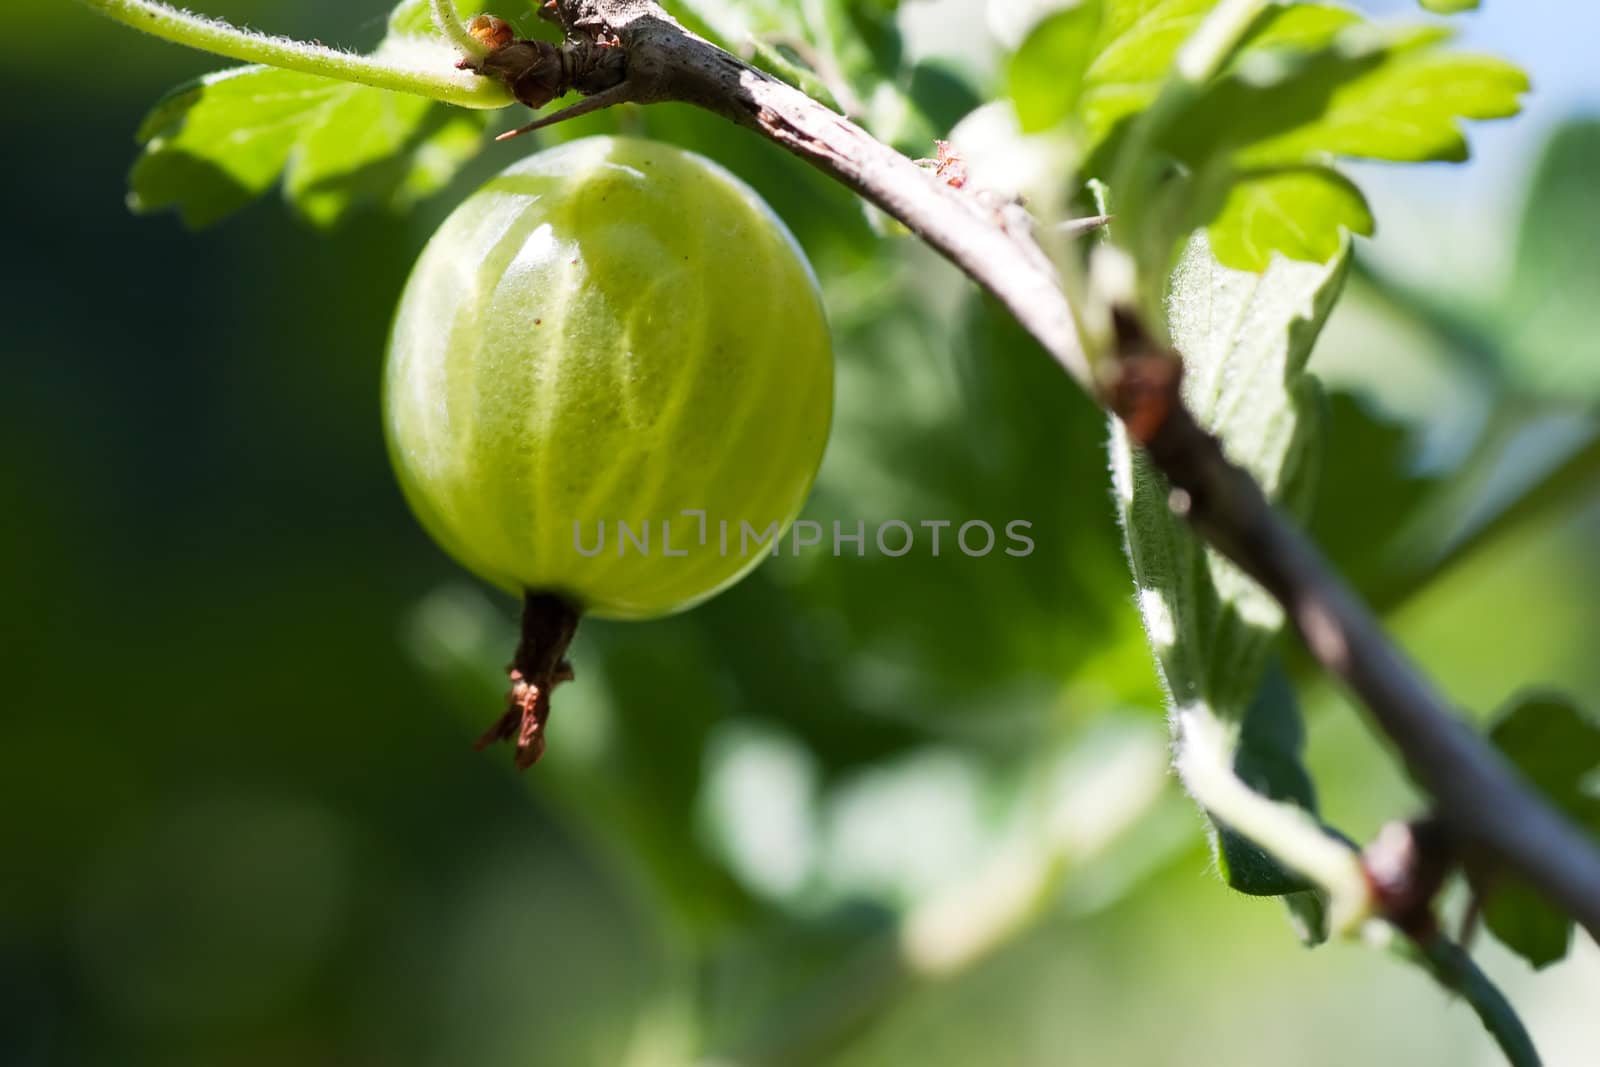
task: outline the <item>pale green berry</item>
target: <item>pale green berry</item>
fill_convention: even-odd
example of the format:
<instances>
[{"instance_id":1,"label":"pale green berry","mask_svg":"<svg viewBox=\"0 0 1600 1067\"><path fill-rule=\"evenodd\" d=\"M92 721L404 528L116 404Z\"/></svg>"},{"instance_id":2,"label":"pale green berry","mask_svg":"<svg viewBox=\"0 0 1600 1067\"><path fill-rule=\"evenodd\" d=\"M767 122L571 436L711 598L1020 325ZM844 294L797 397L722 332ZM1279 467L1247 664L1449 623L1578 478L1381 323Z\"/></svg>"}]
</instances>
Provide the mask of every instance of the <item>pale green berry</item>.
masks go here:
<instances>
[{"instance_id":1,"label":"pale green berry","mask_svg":"<svg viewBox=\"0 0 1600 1067\"><path fill-rule=\"evenodd\" d=\"M672 146L638 139L594 137L539 152L499 174L452 213L424 250L401 298L388 354L384 406L391 456L406 498L439 545L479 576L512 592L554 592L594 616L641 619L685 609L735 582L768 554L743 533L785 529L800 511L821 461L831 419L833 376L829 332L816 280L792 236L756 193L717 165ZM635 535L624 543L619 522Z\"/></svg>"}]
</instances>

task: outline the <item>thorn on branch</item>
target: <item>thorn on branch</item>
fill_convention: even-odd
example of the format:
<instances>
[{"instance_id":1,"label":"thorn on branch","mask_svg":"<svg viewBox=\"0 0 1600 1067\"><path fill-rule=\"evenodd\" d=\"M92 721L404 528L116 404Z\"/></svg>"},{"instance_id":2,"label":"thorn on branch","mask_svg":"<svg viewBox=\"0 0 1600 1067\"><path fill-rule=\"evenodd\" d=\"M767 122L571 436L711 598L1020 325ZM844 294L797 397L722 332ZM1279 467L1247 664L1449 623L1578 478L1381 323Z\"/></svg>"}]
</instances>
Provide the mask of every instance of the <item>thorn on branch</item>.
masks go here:
<instances>
[{"instance_id":1,"label":"thorn on branch","mask_svg":"<svg viewBox=\"0 0 1600 1067\"><path fill-rule=\"evenodd\" d=\"M612 88L588 97L568 107L536 119L520 127L498 135L495 141L504 142L525 134L622 103L632 100L632 89L624 82Z\"/></svg>"},{"instance_id":2,"label":"thorn on branch","mask_svg":"<svg viewBox=\"0 0 1600 1067\"><path fill-rule=\"evenodd\" d=\"M503 739L514 742L516 767L525 771L540 759L546 747L545 728L551 710L551 694L555 687L574 678L573 669L565 657L577 629L579 614L572 605L557 596L530 593L525 597L519 643L508 673L512 686L504 715L479 738L474 747L480 751Z\"/></svg>"},{"instance_id":3,"label":"thorn on branch","mask_svg":"<svg viewBox=\"0 0 1600 1067\"><path fill-rule=\"evenodd\" d=\"M1067 220L1057 224L1057 231L1071 237L1076 237L1086 235L1110 224L1115 217L1107 214L1100 214Z\"/></svg>"}]
</instances>

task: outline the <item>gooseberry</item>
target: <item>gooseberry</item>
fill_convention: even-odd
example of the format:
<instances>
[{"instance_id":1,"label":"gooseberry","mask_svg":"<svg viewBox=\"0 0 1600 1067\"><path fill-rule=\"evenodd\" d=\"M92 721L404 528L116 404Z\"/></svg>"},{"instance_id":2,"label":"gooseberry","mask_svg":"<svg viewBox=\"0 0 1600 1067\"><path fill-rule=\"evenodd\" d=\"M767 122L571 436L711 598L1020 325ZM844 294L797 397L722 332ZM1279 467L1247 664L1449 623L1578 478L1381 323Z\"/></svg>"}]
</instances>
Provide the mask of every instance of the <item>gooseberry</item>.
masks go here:
<instances>
[{"instance_id":1,"label":"gooseberry","mask_svg":"<svg viewBox=\"0 0 1600 1067\"><path fill-rule=\"evenodd\" d=\"M391 458L407 501L432 537L470 571L511 592L558 597L587 615L643 620L685 609L737 581L770 553L762 549L797 516L818 470L832 417L832 361L829 335L816 278L791 234L753 190L711 161L669 145L633 138L591 137L542 151L509 167L461 204L426 245L401 298L388 353L384 409Z\"/></svg>"}]
</instances>

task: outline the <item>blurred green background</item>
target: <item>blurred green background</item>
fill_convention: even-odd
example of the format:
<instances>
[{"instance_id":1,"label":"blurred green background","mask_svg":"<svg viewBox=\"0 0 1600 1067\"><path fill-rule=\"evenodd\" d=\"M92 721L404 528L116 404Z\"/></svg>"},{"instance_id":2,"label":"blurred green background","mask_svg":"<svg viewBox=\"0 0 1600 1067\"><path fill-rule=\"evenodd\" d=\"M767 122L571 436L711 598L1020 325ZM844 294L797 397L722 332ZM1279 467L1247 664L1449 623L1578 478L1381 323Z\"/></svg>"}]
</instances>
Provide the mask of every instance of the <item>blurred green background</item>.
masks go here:
<instances>
[{"instance_id":1,"label":"blurred green background","mask_svg":"<svg viewBox=\"0 0 1600 1067\"><path fill-rule=\"evenodd\" d=\"M1355 944L1302 950L1276 904L1229 894L1214 877L1201 823L1166 775L1165 725L1110 506L1101 419L1006 318L915 242L887 236L850 196L750 135L678 107L598 117L562 137L622 126L711 154L759 188L796 231L823 279L840 359L836 433L808 516L819 520L1028 519L1039 547L1029 559L786 557L692 614L646 625L585 624L575 656L580 681L558 693L548 760L519 780L505 751L474 754L469 744L498 712L515 607L451 566L406 513L384 459L376 388L388 318L410 263L444 210L531 143L489 148L449 192L403 221L370 211L320 235L267 201L200 235L123 206L138 119L163 90L218 63L116 28L65 0L13 0L0 15L6 163L0 564L5 772L0 791L0 1061L9 1064L1167 1064L1496 1063L1473 1017L1419 975ZM1569 4L1491 4L1466 36L1528 65L1539 88L1528 116L1477 137L1483 162L1463 170L1368 171L1384 231L1313 362L1336 392L1317 531L1390 617L1402 641L1464 708L1482 716L1530 682L1600 705L1600 465L1593 440L1600 349L1590 330L1600 232L1597 126L1563 124L1600 98L1584 49L1600 19ZM900 13L908 146L943 132L993 89L981 4L907 2ZM1292 653L1327 818L1358 838L1413 808L1409 789L1355 713ZM1537 975L1486 941L1482 952L1556 1067L1600 1060L1600 952L1581 937L1569 961ZM365 45L382 33L382 10L295 0L216 0L207 11L298 36ZM1560 126L1561 140L1522 221L1543 143Z\"/></svg>"}]
</instances>

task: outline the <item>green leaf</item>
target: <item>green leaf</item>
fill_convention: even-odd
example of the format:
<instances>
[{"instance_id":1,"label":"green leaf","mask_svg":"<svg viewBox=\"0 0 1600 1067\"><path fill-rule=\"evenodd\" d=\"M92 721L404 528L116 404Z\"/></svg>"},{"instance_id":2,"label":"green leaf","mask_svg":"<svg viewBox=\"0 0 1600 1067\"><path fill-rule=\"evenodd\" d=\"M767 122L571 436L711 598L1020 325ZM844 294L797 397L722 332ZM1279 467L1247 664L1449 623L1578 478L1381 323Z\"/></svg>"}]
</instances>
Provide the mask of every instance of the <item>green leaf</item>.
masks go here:
<instances>
[{"instance_id":1,"label":"green leaf","mask_svg":"<svg viewBox=\"0 0 1600 1067\"><path fill-rule=\"evenodd\" d=\"M1315 166L1246 175L1233 182L1220 211L1207 227L1213 252L1223 265L1238 270L1261 272L1267 269L1275 253L1296 260L1321 264L1341 254L1349 234L1372 235L1375 223L1360 189L1332 168Z\"/></svg>"},{"instance_id":2,"label":"green leaf","mask_svg":"<svg viewBox=\"0 0 1600 1067\"><path fill-rule=\"evenodd\" d=\"M160 102L141 128L146 150L130 174L130 206L141 214L175 206L188 226L198 228L217 222L257 197L277 181L288 162L307 112L322 106L342 89L340 83L307 75L256 66L232 69L205 77Z\"/></svg>"},{"instance_id":3,"label":"green leaf","mask_svg":"<svg viewBox=\"0 0 1600 1067\"><path fill-rule=\"evenodd\" d=\"M1296 3L1272 8L1260 19L1226 69L1226 73L1238 73L1252 67L1263 68L1265 60L1284 62L1316 53L1329 47L1343 31L1362 23L1361 15L1347 8L1308 3Z\"/></svg>"},{"instance_id":4,"label":"green leaf","mask_svg":"<svg viewBox=\"0 0 1600 1067\"><path fill-rule=\"evenodd\" d=\"M1594 295L1600 288L1600 198L1595 197L1595 175L1600 172L1600 121L1592 119L1564 126L1553 136L1536 170L1520 224L1514 266L1506 293L1491 323L1507 362L1505 373L1514 385L1529 393L1570 403L1593 404L1600 400L1600 352L1594 344Z\"/></svg>"},{"instance_id":5,"label":"green leaf","mask_svg":"<svg viewBox=\"0 0 1600 1067\"><path fill-rule=\"evenodd\" d=\"M442 188L479 148L484 115L450 108L423 98L270 67L248 66L208 75L170 94L147 116L138 135L145 148L130 176L130 205L140 213L175 208L188 226L199 228L218 222L282 181L286 198L303 218L318 226L332 225L363 203L402 209ZM378 51L435 50L440 64L453 64L455 54L435 38L394 36L393 31ZM422 3L410 0L395 12L394 26L411 26Z\"/></svg>"},{"instance_id":6,"label":"green leaf","mask_svg":"<svg viewBox=\"0 0 1600 1067\"><path fill-rule=\"evenodd\" d=\"M1600 770L1600 720L1560 696L1535 694L1518 697L1498 714L1489 737L1530 783L1547 795L1553 805L1581 826L1600 836L1600 796L1595 787ZM1565 957L1570 941L1573 921L1523 882L1515 880L1497 881L1492 874L1484 913L1486 924L1497 937L1538 969Z\"/></svg>"},{"instance_id":7,"label":"green leaf","mask_svg":"<svg viewBox=\"0 0 1600 1067\"><path fill-rule=\"evenodd\" d=\"M1476 10L1480 7L1480 0L1418 0L1424 9L1437 14L1453 14Z\"/></svg>"},{"instance_id":8,"label":"green leaf","mask_svg":"<svg viewBox=\"0 0 1600 1067\"><path fill-rule=\"evenodd\" d=\"M1030 33L1011 60L1009 71L1010 91L1023 132L1034 132L1052 127L1063 121L1073 112L1084 83L1084 77L1093 55L1103 13L1102 0L1085 0L1043 19Z\"/></svg>"},{"instance_id":9,"label":"green leaf","mask_svg":"<svg viewBox=\"0 0 1600 1067\"><path fill-rule=\"evenodd\" d=\"M1084 76L1080 108L1091 148L1110 135L1122 121L1149 106L1159 94L1181 47L1215 5L1217 0L1104 0L1105 10L1092 60ZM1341 31L1361 21L1360 15L1340 7L1306 3L1273 7L1258 20L1228 68L1234 71L1266 57L1283 57L1327 48Z\"/></svg>"},{"instance_id":10,"label":"green leaf","mask_svg":"<svg viewBox=\"0 0 1600 1067\"><path fill-rule=\"evenodd\" d=\"M1195 223L1209 226L1213 248L1224 263L1242 269L1261 270L1274 252L1315 263L1335 254L1347 233L1370 235L1375 223L1359 189L1329 166L1336 158L1370 158L1404 162L1464 160L1469 152L1459 122L1514 115L1528 83L1521 71L1497 59L1452 53L1440 47L1447 35L1435 29L1378 35L1371 27L1327 18L1305 21L1288 19L1289 8L1276 29L1269 24L1234 62L1232 72L1199 96L1163 139L1164 148L1202 178L1192 199ZM1220 201L1202 194L1220 184L1228 189Z\"/></svg>"},{"instance_id":11,"label":"green leaf","mask_svg":"<svg viewBox=\"0 0 1600 1067\"><path fill-rule=\"evenodd\" d=\"M1226 265L1261 271L1274 253L1315 263L1336 254L1347 233L1370 234L1374 220L1359 190L1331 168L1342 157L1410 162L1462 160L1469 154L1461 123L1514 115L1529 84L1523 72L1499 59L1455 53L1444 47L1449 33L1439 28L1380 30L1347 9L1312 4L1275 5L1260 17L1215 80L1198 90L1168 93L1155 128L1140 127L1139 142L1129 142L1122 120L1151 105L1163 88L1177 45L1147 28L1151 47L1130 55L1122 38L1113 41L1090 63L1080 101L1082 123L1090 133L1088 177L1123 181L1129 188L1111 190L1122 222L1122 239L1149 273L1164 268L1169 250L1193 226L1208 226L1214 251ZM1194 6L1171 4L1151 8L1187 26L1196 12ZM1126 166L1129 145L1143 146L1139 168ZM1125 28L1124 36L1140 41L1142 23L1136 20ZM1106 21L1115 25L1123 14L1119 7Z\"/></svg>"},{"instance_id":12,"label":"green leaf","mask_svg":"<svg viewBox=\"0 0 1600 1067\"><path fill-rule=\"evenodd\" d=\"M1093 59L1085 73L1080 106L1091 145L1107 136L1121 120L1147 107L1154 100L1182 44L1198 26L1218 0L1107 0Z\"/></svg>"},{"instance_id":13,"label":"green leaf","mask_svg":"<svg viewBox=\"0 0 1600 1067\"><path fill-rule=\"evenodd\" d=\"M1569 951L1573 929L1573 921L1522 881L1513 881L1493 888L1484 903L1482 912L1485 923L1498 940L1521 956L1534 968L1541 969L1564 958Z\"/></svg>"},{"instance_id":14,"label":"green leaf","mask_svg":"<svg viewBox=\"0 0 1600 1067\"><path fill-rule=\"evenodd\" d=\"M1394 581L1403 575L1392 556L1395 540L1439 487L1439 478L1417 471L1418 430L1382 417L1361 398L1343 391L1329 395L1327 444L1328 462L1323 465L1318 481L1317 496L1309 533L1341 575L1369 601L1389 602Z\"/></svg>"},{"instance_id":15,"label":"green leaf","mask_svg":"<svg viewBox=\"0 0 1600 1067\"><path fill-rule=\"evenodd\" d=\"M1278 259L1262 275L1229 269L1216 260L1203 236L1195 237L1174 274L1168 306L1173 344L1185 356L1184 398L1201 423L1223 440L1230 458L1246 467L1274 501L1301 515L1309 502L1311 453L1318 436L1319 396L1316 381L1303 371L1313 343L1342 286L1348 266L1347 255L1316 266ZM1168 507L1166 483L1119 428L1114 434L1113 466L1126 537L1149 633L1157 648L1170 691L1179 704L1203 699L1225 717L1239 720L1256 692L1268 645L1281 626L1281 611L1274 600L1224 558L1201 545Z\"/></svg>"},{"instance_id":16,"label":"green leaf","mask_svg":"<svg viewBox=\"0 0 1600 1067\"><path fill-rule=\"evenodd\" d=\"M1237 724L1235 767L1245 781L1270 796L1311 807L1315 803L1310 780L1299 763L1300 729L1292 696L1279 681L1260 685L1272 646L1284 623L1281 609L1269 595L1223 557L1201 544L1168 507L1168 486L1143 453L1133 448L1120 424L1113 423L1112 452L1116 493L1142 617L1174 709L1203 705L1217 718ZM1317 266L1275 258L1262 274L1231 270L1214 258L1203 235L1195 236L1173 277L1169 306L1172 341L1185 358L1184 399L1204 426L1221 437L1230 458L1246 467L1280 506L1301 516L1309 504L1321 409L1318 385L1304 370L1313 344L1342 287L1348 267L1348 250ZM1284 894L1304 887L1236 837L1224 834L1219 861L1231 884L1252 892Z\"/></svg>"},{"instance_id":17,"label":"green leaf","mask_svg":"<svg viewBox=\"0 0 1600 1067\"><path fill-rule=\"evenodd\" d=\"M1410 162L1466 160L1470 152L1460 126L1462 119L1487 120L1514 116L1520 109L1520 98L1530 87L1523 71L1497 58L1450 52L1440 47L1440 34L1416 33L1372 59L1333 57L1333 61L1316 64L1294 84L1294 100L1310 95L1325 97L1320 114L1242 148L1236 162L1246 167L1319 161L1330 156ZM1262 110L1255 114L1269 116L1286 112L1281 88L1256 94Z\"/></svg>"},{"instance_id":18,"label":"green leaf","mask_svg":"<svg viewBox=\"0 0 1600 1067\"><path fill-rule=\"evenodd\" d=\"M1313 813L1318 811L1314 785L1302 762L1305 737L1300 711L1292 685L1280 664L1273 663L1244 717L1233 768L1241 780L1266 797L1293 803ZM1305 881L1285 870L1257 845L1224 826L1218 828L1218 862L1227 884L1233 889L1250 895L1279 896L1308 890Z\"/></svg>"},{"instance_id":19,"label":"green leaf","mask_svg":"<svg viewBox=\"0 0 1600 1067\"><path fill-rule=\"evenodd\" d=\"M1224 158L1240 169L1325 162L1335 158L1363 158L1407 162L1464 160L1469 152L1460 124L1466 120L1492 120L1516 115L1530 82L1520 69L1498 58L1450 51L1448 30L1436 27L1383 30L1362 22L1348 11L1305 6L1282 8L1258 25L1218 79L1189 103L1160 139L1163 146L1193 169Z\"/></svg>"},{"instance_id":20,"label":"green leaf","mask_svg":"<svg viewBox=\"0 0 1600 1067\"><path fill-rule=\"evenodd\" d=\"M1561 810L1592 830L1600 831L1600 797L1590 788L1589 777L1600 770L1600 720L1562 697L1553 695L1521 696L1499 713L1489 735L1496 745L1529 781L1546 793Z\"/></svg>"}]
</instances>

